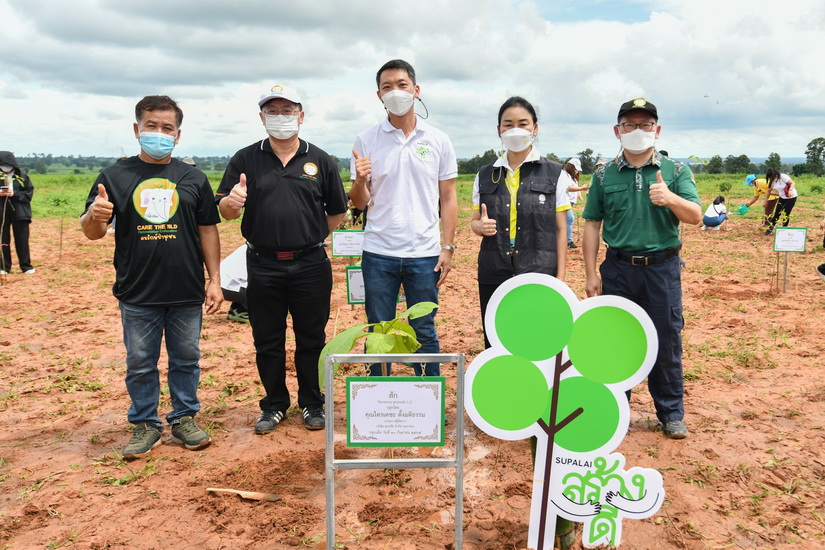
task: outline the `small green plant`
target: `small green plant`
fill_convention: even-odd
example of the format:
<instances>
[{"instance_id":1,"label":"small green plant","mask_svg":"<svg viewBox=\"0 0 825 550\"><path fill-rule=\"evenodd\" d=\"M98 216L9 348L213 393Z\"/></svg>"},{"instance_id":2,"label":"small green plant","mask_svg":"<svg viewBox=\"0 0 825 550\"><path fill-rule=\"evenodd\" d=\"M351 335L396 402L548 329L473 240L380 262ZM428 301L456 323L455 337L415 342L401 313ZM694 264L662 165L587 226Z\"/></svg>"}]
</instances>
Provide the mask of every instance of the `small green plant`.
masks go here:
<instances>
[{"instance_id":1,"label":"small green plant","mask_svg":"<svg viewBox=\"0 0 825 550\"><path fill-rule=\"evenodd\" d=\"M146 478L157 472L157 464L151 458L140 470L134 471L129 465L124 463L125 466L129 472L126 476L119 477L105 470L97 472L105 483L114 486L123 486L133 482L141 478Z\"/></svg>"},{"instance_id":2,"label":"small green plant","mask_svg":"<svg viewBox=\"0 0 825 550\"><path fill-rule=\"evenodd\" d=\"M393 320L374 323L359 324L345 330L332 338L321 351L318 364L321 389L324 389L324 375L326 358L327 354L345 354L352 350L360 338L365 338L366 352L370 354L410 354L418 350L421 346L416 337L414 329L404 319L414 319L428 315L439 306L432 302L421 302L398 314ZM338 372L337 367L334 374Z\"/></svg>"},{"instance_id":3,"label":"small green plant","mask_svg":"<svg viewBox=\"0 0 825 550\"><path fill-rule=\"evenodd\" d=\"M731 189L732 185L730 181L726 180L719 183L719 189L722 194L725 194Z\"/></svg>"},{"instance_id":4,"label":"small green plant","mask_svg":"<svg viewBox=\"0 0 825 550\"><path fill-rule=\"evenodd\" d=\"M46 547L48 549L54 549L63 548L69 546L73 542L77 540L80 534L72 530L68 530L62 535L56 539L47 544Z\"/></svg>"}]
</instances>

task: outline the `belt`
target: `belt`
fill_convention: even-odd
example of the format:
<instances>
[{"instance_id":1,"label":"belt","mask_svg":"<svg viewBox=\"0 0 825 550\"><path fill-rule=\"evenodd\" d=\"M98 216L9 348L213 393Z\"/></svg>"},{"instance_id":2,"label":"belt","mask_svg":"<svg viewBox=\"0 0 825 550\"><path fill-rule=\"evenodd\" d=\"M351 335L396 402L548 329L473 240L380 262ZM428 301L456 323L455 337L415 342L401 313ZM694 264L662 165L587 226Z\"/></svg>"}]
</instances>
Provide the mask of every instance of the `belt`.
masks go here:
<instances>
[{"instance_id":1,"label":"belt","mask_svg":"<svg viewBox=\"0 0 825 550\"><path fill-rule=\"evenodd\" d=\"M247 246L249 250L261 255L273 258L277 260L294 260L307 255L319 248L320 248L325 244L322 242L300 250L290 251L277 251L256 246L251 243L247 242Z\"/></svg>"},{"instance_id":2,"label":"belt","mask_svg":"<svg viewBox=\"0 0 825 550\"><path fill-rule=\"evenodd\" d=\"M613 254L619 259L630 263L635 266L646 266L661 263L665 260L678 255L682 245L663 251L644 253L637 253L627 252L613 248L608 248L608 252Z\"/></svg>"}]
</instances>

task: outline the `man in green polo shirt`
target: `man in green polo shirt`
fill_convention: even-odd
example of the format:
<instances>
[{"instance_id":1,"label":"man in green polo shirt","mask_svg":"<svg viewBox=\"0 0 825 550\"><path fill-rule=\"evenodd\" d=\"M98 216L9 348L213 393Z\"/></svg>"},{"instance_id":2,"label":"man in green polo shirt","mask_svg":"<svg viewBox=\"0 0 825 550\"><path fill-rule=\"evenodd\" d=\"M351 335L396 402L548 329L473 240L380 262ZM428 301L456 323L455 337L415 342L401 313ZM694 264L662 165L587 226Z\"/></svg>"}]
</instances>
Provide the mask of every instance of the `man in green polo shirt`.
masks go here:
<instances>
[{"instance_id":1,"label":"man in green polo shirt","mask_svg":"<svg viewBox=\"0 0 825 550\"><path fill-rule=\"evenodd\" d=\"M657 358L648 378L648 387L665 435L673 439L684 439L689 433L683 421L684 416L681 331L683 327L679 223L698 224L702 218L702 210L692 173L687 166L657 152L654 146L661 130L656 107L642 98L622 103L614 131L622 146L622 153L594 173L584 212L583 253L587 278L586 289L588 296L603 294L616 295L632 300L644 309L655 325L659 341ZM608 245L605 261L596 269L600 240Z\"/></svg>"}]
</instances>

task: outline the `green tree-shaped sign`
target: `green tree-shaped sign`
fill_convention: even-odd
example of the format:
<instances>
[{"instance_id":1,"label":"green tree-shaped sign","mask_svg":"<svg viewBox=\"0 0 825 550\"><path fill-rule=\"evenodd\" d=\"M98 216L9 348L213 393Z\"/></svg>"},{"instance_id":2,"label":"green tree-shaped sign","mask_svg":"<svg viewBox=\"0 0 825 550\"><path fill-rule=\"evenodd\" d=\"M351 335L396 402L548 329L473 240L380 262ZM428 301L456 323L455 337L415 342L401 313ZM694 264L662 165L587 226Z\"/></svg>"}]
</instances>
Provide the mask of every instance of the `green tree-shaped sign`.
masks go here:
<instances>
[{"instance_id":1,"label":"green tree-shaped sign","mask_svg":"<svg viewBox=\"0 0 825 550\"><path fill-rule=\"evenodd\" d=\"M538 439L529 542L531 548L551 548L555 514L582 522L580 515L597 517L603 503L571 499L569 490L565 493L562 479L573 470L568 468L553 469L554 455L564 455L565 460L557 462L578 468L591 466L597 457L607 463L606 454L616 448L626 433L629 420L629 408L624 392L642 381L653 365L658 345L655 328L643 309L628 300L614 296L599 296L580 302L568 287L553 277L537 274L526 274L510 279L499 287L488 304L486 324L491 347L480 354L470 365L467 372L466 408L473 421L486 433L502 439L514 440L536 435ZM638 502L641 497L625 491L616 491L628 502ZM661 478L652 473L650 486L660 493ZM611 454L614 463L624 465L624 459ZM626 512L629 517L642 517L638 513Z\"/></svg>"}]
</instances>

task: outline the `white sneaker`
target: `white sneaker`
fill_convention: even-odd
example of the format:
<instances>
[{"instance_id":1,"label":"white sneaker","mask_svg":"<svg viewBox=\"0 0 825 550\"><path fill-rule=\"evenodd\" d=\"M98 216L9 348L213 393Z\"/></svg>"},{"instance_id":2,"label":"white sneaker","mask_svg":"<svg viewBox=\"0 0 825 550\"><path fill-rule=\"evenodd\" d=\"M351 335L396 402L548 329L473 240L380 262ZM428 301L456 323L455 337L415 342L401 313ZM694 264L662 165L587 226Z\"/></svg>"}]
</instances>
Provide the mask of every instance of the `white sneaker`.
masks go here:
<instances>
[{"instance_id":1,"label":"white sneaker","mask_svg":"<svg viewBox=\"0 0 825 550\"><path fill-rule=\"evenodd\" d=\"M717 226L712 229L715 231L719 231L721 230L721 226Z\"/></svg>"},{"instance_id":2,"label":"white sneaker","mask_svg":"<svg viewBox=\"0 0 825 550\"><path fill-rule=\"evenodd\" d=\"M702 231L706 231L708 229L707 226L703 225L702 225L701 229Z\"/></svg>"},{"instance_id":3,"label":"white sneaker","mask_svg":"<svg viewBox=\"0 0 825 550\"><path fill-rule=\"evenodd\" d=\"M8 272L4 270L0 270L0 275L8 275Z\"/></svg>"},{"instance_id":4,"label":"white sneaker","mask_svg":"<svg viewBox=\"0 0 825 550\"><path fill-rule=\"evenodd\" d=\"M30 269L24 272L24 274L32 274L36 273L35 267Z\"/></svg>"}]
</instances>

